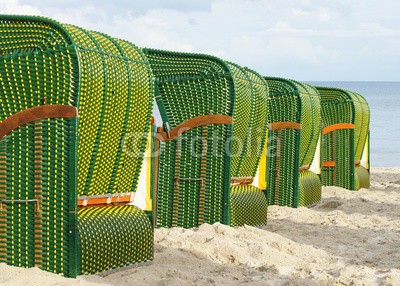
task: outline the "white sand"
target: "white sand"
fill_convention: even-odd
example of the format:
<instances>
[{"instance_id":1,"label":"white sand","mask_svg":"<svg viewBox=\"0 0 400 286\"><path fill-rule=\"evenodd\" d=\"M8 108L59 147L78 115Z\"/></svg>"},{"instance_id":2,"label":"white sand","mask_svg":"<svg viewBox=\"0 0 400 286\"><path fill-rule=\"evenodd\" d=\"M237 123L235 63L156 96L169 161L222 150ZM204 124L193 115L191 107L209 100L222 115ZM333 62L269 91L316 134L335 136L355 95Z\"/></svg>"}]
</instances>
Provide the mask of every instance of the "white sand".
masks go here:
<instances>
[{"instance_id":1,"label":"white sand","mask_svg":"<svg viewBox=\"0 0 400 286\"><path fill-rule=\"evenodd\" d=\"M362 190L355 192L333 187L323 188L323 199L321 203L311 208L303 208L295 209L273 206L269 208L269 225L263 228L245 227L233 228L219 224L202 226L195 229L186 230L178 228L156 230L155 260L152 264L115 273L104 278L95 275L89 276L81 276L76 279L68 279L36 269L21 269L0 264L0 285L236 285L240 284L257 285L400 285L400 168L373 168L372 185L371 190Z\"/></svg>"}]
</instances>

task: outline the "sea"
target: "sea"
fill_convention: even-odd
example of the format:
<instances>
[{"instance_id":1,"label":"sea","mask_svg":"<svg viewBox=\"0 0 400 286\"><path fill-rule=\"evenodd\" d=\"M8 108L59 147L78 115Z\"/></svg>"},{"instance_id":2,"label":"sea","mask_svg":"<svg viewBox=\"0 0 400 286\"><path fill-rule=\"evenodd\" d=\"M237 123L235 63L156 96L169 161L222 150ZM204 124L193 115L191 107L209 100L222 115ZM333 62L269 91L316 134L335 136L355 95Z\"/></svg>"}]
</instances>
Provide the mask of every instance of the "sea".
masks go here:
<instances>
[{"instance_id":1,"label":"sea","mask_svg":"<svg viewBox=\"0 0 400 286\"><path fill-rule=\"evenodd\" d=\"M317 82L307 82L313 85L332 87L336 87L356 92L364 96L368 102L371 114L370 131L370 158L371 166L382 167L400 167L400 82L355 82L343 81L345 82L334 81L324 82L321 81Z\"/></svg>"}]
</instances>

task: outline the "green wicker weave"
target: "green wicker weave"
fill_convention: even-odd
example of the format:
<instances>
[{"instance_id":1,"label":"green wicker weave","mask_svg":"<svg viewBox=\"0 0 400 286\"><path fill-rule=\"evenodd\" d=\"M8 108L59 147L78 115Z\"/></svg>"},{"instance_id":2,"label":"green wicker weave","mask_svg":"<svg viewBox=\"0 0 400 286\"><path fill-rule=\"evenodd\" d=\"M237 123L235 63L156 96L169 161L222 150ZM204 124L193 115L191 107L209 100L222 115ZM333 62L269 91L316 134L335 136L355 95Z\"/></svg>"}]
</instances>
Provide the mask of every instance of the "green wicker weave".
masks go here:
<instances>
[{"instance_id":1,"label":"green wicker weave","mask_svg":"<svg viewBox=\"0 0 400 286\"><path fill-rule=\"evenodd\" d=\"M97 273L153 259L153 232L150 220L144 211L134 206L87 207L78 210L77 197L112 196L136 191L147 140L143 133L148 135L154 95L154 85L150 68L141 51L131 43L96 32L38 17L2 15L0 19L0 124L17 123L11 132L0 138L0 261L12 265L26 267L36 266L48 271L74 277L81 273ZM78 110L79 115L60 117L58 111ZM41 111L55 109L57 115ZM137 151L134 155L123 151L128 149ZM22 124L21 118L29 120Z\"/></svg>"},{"instance_id":2,"label":"green wicker weave","mask_svg":"<svg viewBox=\"0 0 400 286\"><path fill-rule=\"evenodd\" d=\"M237 226L246 224L255 226L267 224L267 203L265 192L249 183L244 183L237 185L234 184L240 178L250 178L250 182L255 177L266 135L267 117L267 105L266 100L269 92L267 84L263 77L257 73L247 68L243 68L232 63L228 63L234 79L235 87L235 97L234 120L233 130L231 179L230 208L230 225ZM238 141L241 146L237 146Z\"/></svg>"},{"instance_id":3,"label":"green wicker weave","mask_svg":"<svg viewBox=\"0 0 400 286\"><path fill-rule=\"evenodd\" d=\"M317 87L321 97L323 132L321 148L321 157L322 179L323 185L333 185L353 190L357 190L362 187L369 188L369 170L359 164L360 163L369 133L369 129L370 115L368 103L361 95L357 93L336 88Z\"/></svg>"},{"instance_id":4,"label":"green wicker weave","mask_svg":"<svg viewBox=\"0 0 400 286\"><path fill-rule=\"evenodd\" d=\"M163 121L166 134L193 120L215 116L234 117L234 123L213 124L209 121L193 128L186 130L172 140L160 140L159 171L157 193L156 226L169 227L179 226L187 228L194 227L202 224L219 222L232 225L250 224L255 225L266 223L267 207L265 196L259 189L246 185L230 187L231 178L254 176L259 156L258 140L264 140L267 88L264 80L255 73L212 56L144 49L156 78L156 99ZM246 212L247 217L243 217L238 214ZM250 128L254 133L248 133Z\"/></svg>"},{"instance_id":5,"label":"green wicker weave","mask_svg":"<svg viewBox=\"0 0 400 286\"><path fill-rule=\"evenodd\" d=\"M321 183L318 175L310 171L309 168L313 160L320 133L321 116L320 113L320 100L318 91L309 85L291 80L279 78L266 77L270 91L268 99L268 120L269 124L268 139L268 148L269 152L267 162L267 170L266 175L268 200L269 204L294 207L311 205L321 200Z\"/></svg>"}]
</instances>

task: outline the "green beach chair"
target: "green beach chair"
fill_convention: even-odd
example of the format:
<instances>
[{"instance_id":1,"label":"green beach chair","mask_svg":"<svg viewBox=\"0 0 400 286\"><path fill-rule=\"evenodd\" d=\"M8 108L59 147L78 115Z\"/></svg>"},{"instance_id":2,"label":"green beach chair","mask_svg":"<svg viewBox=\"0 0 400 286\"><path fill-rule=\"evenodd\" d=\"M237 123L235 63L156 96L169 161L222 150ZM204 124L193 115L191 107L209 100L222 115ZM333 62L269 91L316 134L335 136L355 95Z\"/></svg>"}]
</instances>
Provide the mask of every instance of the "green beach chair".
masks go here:
<instances>
[{"instance_id":1,"label":"green beach chair","mask_svg":"<svg viewBox=\"0 0 400 286\"><path fill-rule=\"evenodd\" d=\"M259 179L264 179L266 183L260 182L260 188L267 190L268 201L269 205L277 205L294 207L309 206L321 200L321 184L319 176L310 169L315 153L320 133L321 115L320 100L318 91L310 85L287 79L266 77L270 92L268 98L268 142L267 146L268 152L264 152L262 162L264 169Z\"/></svg>"},{"instance_id":2,"label":"green beach chair","mask_svg":"<svg viewBox=\"0 0 400 286\"><path fill-rule=\"evenodd\" d=\"M322 121L323 123L321 153L321 161L322 179L323 185L331 186L329 185L337 186L352 190L357 190L360 188L369 188L370 184L369 165L369 131L370 113L368 104L364 97L357 93L337 88L320 87L316 87L321 95Z\"/></svg>"},{"instance_id":3,"label":"green beach chair","mask_svg":"<svg viewBox=\"0 0 400 286\"><path fill-rule=\"evenodd\" d=\"M266 199L262 191L252 185L260 153L259 146L263 141L265 136L267 86L262 77L252 71L207 55L172 52L149 49L144 49L156 78L156 100L163 122L163 127L159 129L157 142L159 153L157 160L158 171L154 196L157 202L155 218L157 227L195 227L202 224L219 222L230 225L241 225L246 224L257 225L266 224L267 212Z\"/></svg>"},{"instance_id":4,"label":"green beach chair","mask_svg":"<svg viewBox=\"0 0 400 286\"><path fill-rule=\"evenodd\" d=\"M46 18L23 16L4 16L0 17L0 237L0 261L14 266L29 267L35 266L48 271L70 277L82 274L105 272L153 259L153 229L151 219L151 187L145 183L150 181L152 159L142 157L153 147L150 138L155 136L155 131L151 124L151 115L154 97L154 82L149 65L141 50L131 43L71 25L64 25ZM144 192L147 203L141 208L137 207L135 195Z\"/></svg>"}]
</instances>

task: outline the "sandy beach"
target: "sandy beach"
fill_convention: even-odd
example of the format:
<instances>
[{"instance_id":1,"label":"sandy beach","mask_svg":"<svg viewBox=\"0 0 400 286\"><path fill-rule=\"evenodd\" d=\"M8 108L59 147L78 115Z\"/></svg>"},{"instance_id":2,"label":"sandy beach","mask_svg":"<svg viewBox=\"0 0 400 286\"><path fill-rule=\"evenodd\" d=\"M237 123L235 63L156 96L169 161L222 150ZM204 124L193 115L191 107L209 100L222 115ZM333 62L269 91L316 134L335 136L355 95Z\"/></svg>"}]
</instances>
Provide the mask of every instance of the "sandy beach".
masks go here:
<instances>
[{"instance_id":1,"label":"sandy beach","mask_svg":"<svg viewBox=\"0 0 400 286\"><path fill-rule=\"evenodd\" d=\"M263 228L247 227L232 228L221 224L205 225L195 229L156 229L155 234L155 259L151 264L118 272L103 278L97 275L81 276L76 279L70 279L42 271L36 268L24 269L0 264L0 285L400 285L400 168L372 168L372 189L354 192L334 187L324 187L322 202L312 207L295 209L273 206L269 207L269 224Z\"/></svg>"}]
</instances>

